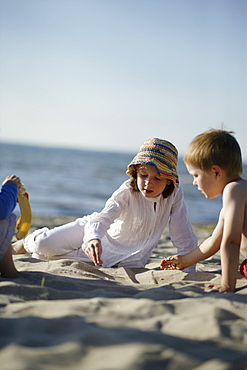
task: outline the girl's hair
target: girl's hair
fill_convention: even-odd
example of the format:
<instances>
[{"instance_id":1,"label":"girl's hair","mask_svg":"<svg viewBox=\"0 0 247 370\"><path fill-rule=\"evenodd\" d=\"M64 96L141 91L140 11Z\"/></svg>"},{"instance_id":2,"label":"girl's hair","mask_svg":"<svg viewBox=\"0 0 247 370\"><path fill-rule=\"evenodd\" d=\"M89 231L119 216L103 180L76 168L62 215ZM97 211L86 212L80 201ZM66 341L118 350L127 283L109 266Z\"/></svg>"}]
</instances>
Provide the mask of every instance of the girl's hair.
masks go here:
<instances>
[{"instance_id":1,"label":"girl's hair","mask_svg":"<svg viewBox=\"0 0 247 370\"><path fill-rule=\"evenodd\" d=\"M135 191L141 191L138 189L137 182L137 172L136 165L132 172L132 175L130 177L130 185L133 189ZM171 181L170 181L171 182L170 184L165 186L165 188L162 193L163 197L166 198L173 193L175 187L173 182Z\"/></svg>"},{"instance_id":2,"label":"girl's hair","mask_svg":"<svg viewBox=\"0 0 247 370\"><path fill-rule=\"evenodd\" d=\"M195 137L186 150L184 157L184 162L187 164L193 165L205 172L211 169L212 165L217 165L226 171L227 176L240 176L242 173L242 159L240 146L235 138L231 134L234 132L225 130L211 129Z\"/></svg>"}]
</instances>

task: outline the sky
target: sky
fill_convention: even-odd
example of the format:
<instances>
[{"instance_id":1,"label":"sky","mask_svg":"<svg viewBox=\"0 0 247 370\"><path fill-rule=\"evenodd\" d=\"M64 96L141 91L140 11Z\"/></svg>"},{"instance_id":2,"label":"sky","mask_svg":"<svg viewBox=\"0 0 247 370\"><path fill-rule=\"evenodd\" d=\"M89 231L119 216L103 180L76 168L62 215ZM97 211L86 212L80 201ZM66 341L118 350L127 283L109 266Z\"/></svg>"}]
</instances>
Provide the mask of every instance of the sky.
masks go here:
<instances>
[{"instance_id":1,"label":"sky","mask_svg":"<svg viewBox=\"0 0 247 370\"><path fill-rule=\"evenodd\" d=\"M23 144L125 152L136 152L146 139L157 137L171 141L178 149L181 156L192 139L197 135L211 128L222 128L234 131L242 150L243 158L247 162L247 0L0 0L0 142L10 142Z\"/></svg>"}]
</instances>

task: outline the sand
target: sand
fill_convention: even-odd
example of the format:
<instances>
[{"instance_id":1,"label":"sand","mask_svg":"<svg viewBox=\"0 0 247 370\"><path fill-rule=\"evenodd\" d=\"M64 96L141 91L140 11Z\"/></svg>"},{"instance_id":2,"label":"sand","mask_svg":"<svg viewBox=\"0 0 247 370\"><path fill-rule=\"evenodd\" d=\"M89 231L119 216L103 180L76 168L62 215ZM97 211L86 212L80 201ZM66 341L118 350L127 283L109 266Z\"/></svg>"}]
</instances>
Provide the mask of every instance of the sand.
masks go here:
<instances>
[{"instance_id":1,"label":"sand","mask_svg":"<svg viewBox=\"0 0 247 370\"><path fill-rule=\"evenodd\" d=\"M0 370L70 369L68 370L113 370L198 369L202 370L247 369L247 279L239 275L236 293L210 293L204 284L220 281L220 259L218 254L197 266L198 272L190 275L180 271L163 271L158 268L161 257L176 253L170 242L167 231L165 231L147 266L142 269L112 268L99 268L92 265L72 260L43 261L31 258L29 254L14 256L15 264L25 275L17 279L0 279L0 345ZM64 218L35 218L32 229L46 225L51 226L68 221ZM212 233L211 225L193 225L200 241Z\"/></svg>"}]
</instances>

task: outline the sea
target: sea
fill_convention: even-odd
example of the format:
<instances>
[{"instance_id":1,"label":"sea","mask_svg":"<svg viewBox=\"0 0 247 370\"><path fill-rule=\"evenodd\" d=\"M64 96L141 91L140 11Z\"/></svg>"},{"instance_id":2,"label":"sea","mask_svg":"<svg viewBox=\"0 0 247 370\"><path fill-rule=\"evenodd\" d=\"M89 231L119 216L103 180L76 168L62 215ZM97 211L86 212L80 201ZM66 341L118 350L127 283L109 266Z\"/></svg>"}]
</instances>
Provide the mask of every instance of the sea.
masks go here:
<instances>
[{"instance_id":1,"label":"sea","mask_svg":"<svg viewBox=\"0 0 247 370\"><path fill-rule=\"evenodd\" d=\"M8 175L15 174L20 177L28 190L33 216L71 216L80 217L102 209L106 201L122 182L128 179L126 172L127 166L136 153L124 153L63 148L31 146L5 143L0 143L0 181L2 182ZM185 200L191 222L200 224L207 223L216 223L221 207L221 196L208 200L192 184L192 177L188 173L182 159L178 160L178 171L181 187L183 188ZM243 175L246 179L247 171L247 166L245 163ZM18 215L19 211L18 204L14 212Z\"/></svg>"}]
</instances>

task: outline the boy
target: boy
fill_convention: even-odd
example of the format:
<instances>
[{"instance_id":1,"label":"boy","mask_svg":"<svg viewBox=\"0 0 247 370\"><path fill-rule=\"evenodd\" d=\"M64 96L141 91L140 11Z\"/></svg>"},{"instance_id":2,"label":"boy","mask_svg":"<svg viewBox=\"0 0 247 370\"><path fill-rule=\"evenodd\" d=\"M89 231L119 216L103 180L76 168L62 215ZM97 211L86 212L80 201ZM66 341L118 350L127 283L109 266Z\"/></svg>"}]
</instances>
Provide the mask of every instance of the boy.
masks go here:
<instances>
[{"instance_id":1,"label":"boy","mask_svg":"<svg viewBox=\"0 0 247 370\"><path fill-rule=\"evenodd\" d=\"M18 176L13 175L7 177L4 181L2 185L0 192L0 276L8 278L13 278L19 276L19 274L14 265L12 257L12 253L11 240L14 233L16 217L12 212L16 205L18 193L18 190L21 186L21 182Z\"/></svg>"},{"instance_id":2,"label":"boy","mask_svg":"<svg viewBox=\"0 0 247 370\"><path fill-rule=\"evenodd\" d=\"M223 130L209 130L197 136L191 143L187 149L184 156L184 161L189 173L194 177L193 184L204 194L206 198L210 199L222 194L222 207L216 227L212 235L194 250L184 255L177 255L166 258L161 262L161 269L183 269L187 267L211 256L220 249L221 253L222 275L221 285L214 286L214 290L221 292L234 292L237 278L240 251L247 259L247 181L241 178L242 170L242 164L241 151L236 139L232 136L232 132L228 132Z\"/></svg>"}]
</instances>

